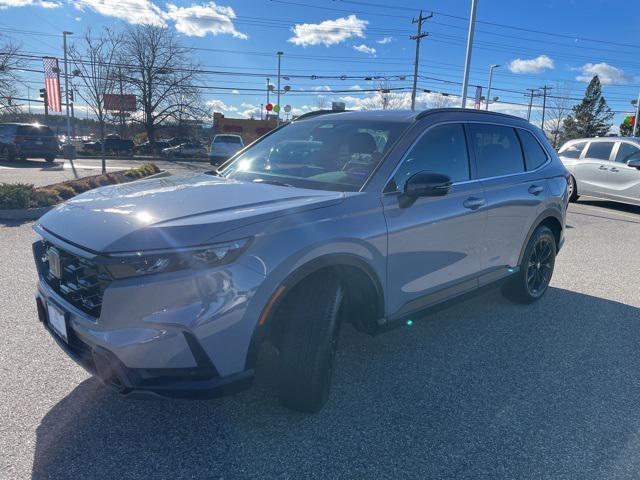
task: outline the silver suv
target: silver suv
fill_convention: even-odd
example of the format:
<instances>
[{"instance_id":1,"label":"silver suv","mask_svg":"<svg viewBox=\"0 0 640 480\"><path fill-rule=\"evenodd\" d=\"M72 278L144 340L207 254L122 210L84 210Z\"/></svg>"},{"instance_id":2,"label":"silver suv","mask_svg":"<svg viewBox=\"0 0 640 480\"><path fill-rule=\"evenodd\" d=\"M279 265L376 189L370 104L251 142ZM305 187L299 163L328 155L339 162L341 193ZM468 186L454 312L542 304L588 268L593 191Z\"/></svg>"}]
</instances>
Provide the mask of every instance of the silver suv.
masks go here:
<instances>
[{"instance_id":1,"label":"silver suv","mask_svg":"<svg viewBox=\"0 0 640 480\"><path fill-rule=\"evenodd\" d=\"M249 384L261 345L268 339L279 351L279 395L284 406L311 412L319 410L327 399L339 330L344 321L371 334L402 324L429 308L500 281L507 297L525 304L539 299L548 287L563 237L567 199L567 172L539 129L516 117L473 110L439 109L419 113L399 111L308 114L260 139L210 174L163 178L105 187L82 194L46 214L33 228L41 237L33 246L39 277L37 301L40 318L61 347L83 367L123 393L149 392L165 396L210 396Z\"/></svg>"},{"instance_id":2,"label":"silver suv","mask_svg":"<svg viewBox=\"0 0 640 480\"><path fill-rule=\"evenodd\" d=\"M570 141L563 145L559 151L559 157L571 174L569 186L570 201L576 201L580 195L593 197L620 202L640 205L640 139L629 137L603 137L605 138L578 139Z\"/></svg>"}]
</instances>

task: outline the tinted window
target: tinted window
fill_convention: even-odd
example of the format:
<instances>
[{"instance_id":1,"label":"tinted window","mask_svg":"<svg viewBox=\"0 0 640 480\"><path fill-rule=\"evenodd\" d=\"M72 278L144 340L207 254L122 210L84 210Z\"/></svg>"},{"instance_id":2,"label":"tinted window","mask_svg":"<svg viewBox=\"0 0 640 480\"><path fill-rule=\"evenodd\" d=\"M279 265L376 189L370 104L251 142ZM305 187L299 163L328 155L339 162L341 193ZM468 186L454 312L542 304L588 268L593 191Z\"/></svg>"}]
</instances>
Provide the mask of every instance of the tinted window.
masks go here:
<instances>
[{"instance_id":1,"label":"tinted window","mask_svg":"<svg viewBox=\"0 0 640 480\"><path fill-rule=\"evenodd\" d=\"M611 151L613 147L614 143L610 142L602 141L604 142L591 142L586 153L586 157L602 160L609 160Z\"/></svg>"},{"instance_id":2,"label":"tinted window","mask_svg":"<svg viewBox=\"0 0 640 480\"><path fill-rule=\"evenodd\" d=\"M486 178L524 172L524 162L519 141L513 128L504 126L485 124L470 124L475 149L478 160L478 172L480 178Z\"/></svg>"},{"instance_id":3,"label":"tinted window","mask_svg":"<svg viewBox=\"0 0 640 480\"><path fill-rule=\"evenodd\" d=\"M241 144L241 140L239 137L233 136L218 136L214 138L214 143L224 143L237 144Z\"/></svg>"},{"instance_id":4,"label":"tinted window","mask_svg":"<svg viewBox=\"0 0 640 480\"><path fill-rule=\"evenodd\" d=\"M587 142L578 142L562 148L559 153L563 156L568 158L575 159L579 158Z\"/></svg>"},{"instance_id":5,"label":"tinted window","mask_svg":"<svg viewBox=\"0 0 640 480\"><path fill-rule=\"evenodd\" d=\"M615 162L626 163L631 160L640 160L640 149L632 144L626 143L621 143L615 158Z\"/></svg>"},{"instance_id":6,"label":"tinted window","mask_svg":"<svg viewBox=\"0 0 640 480\"><path fill-rule=\"evenodd\" d=\"M524 151L526 168L528 171L536 169L546 162L547 156L543 148L533 135L528 131L519 129L518 132L522 145Z\"/></svg>"},{"instance_id":7,"label":"tinted window","mask_svg":"<svg viewBox=\"0 0 640 480\"><path fill-rule=\"evenodd\" d=\"M408 178L421 171L429 171L450 176L453 182L469 180L470 176L468 154L464 130L461 124L447 124L434 127L426 132L410 150L394 177L395 186L390 184L388 191L403 190Z\"/></svg>"}]
</instances>

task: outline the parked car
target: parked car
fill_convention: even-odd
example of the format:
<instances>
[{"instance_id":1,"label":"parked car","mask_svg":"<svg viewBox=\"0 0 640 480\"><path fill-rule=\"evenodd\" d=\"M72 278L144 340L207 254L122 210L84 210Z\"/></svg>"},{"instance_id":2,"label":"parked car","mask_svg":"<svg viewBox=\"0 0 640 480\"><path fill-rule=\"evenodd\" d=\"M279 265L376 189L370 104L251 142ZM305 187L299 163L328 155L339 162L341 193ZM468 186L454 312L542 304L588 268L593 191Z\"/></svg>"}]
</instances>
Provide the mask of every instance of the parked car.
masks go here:
<instances>
[{"instance_id":1,"label":"parked car","mask_svg":"<svg viewBox=\"0 0 640 480\"><path fill-rule=\"evenodd\" d=\"M53 162L59 152L59 145L56 136L47 125L18 123L0 123L0 160L9 161L13 161L17 159L25 160L29 158L43 158L47 162Z\"/></svg>"},{"instance_id":2,"label":"parked car","mask_svg":"<svg viewBox=\"0 0 640 480\"><path fill-rule=\"evenodd\" d=\"M148 141L147 141L139 145L134 146L134 153L138 155L153 155L154 151L152 144ZM163 149L171 147L171 143L167 140L155 140L155 146L156 150L161 152Z\"/></svg>"},{"instance_id":3,"label":"parked car","mask_svg":"<svg viewBox=\"0 0 640 480\"><path fill-rule=\"evenodd\" d=\"M134 152L134 143L132 140L119 138L121 137L113 134L105 136L105 152L112 154L119 154L132 155ZM82 145L85 151L93 153L102 153L102 144L101 139L93 142L86 142Z\"/></svg>"},{"instance_id":4,"label":"parked car","mask_svg":"<svg viewBox=\"0 0 640 480\"><path fill-rule=\"evenodd\" d=\"M193 158L202 157L207 154L206 149L201 143L183 143L179 145L166 148L162 150L161 154L165 157L170 158L174 158L178 157L183 158Z\"/></svg>"},{"instance_id":5,"label":"parked car","mask_svg":"<svg viewBox=\"0 0 640 480\"><path fill-rule=\"evenodd\" d=\"M640 205L640 139L633 137L602 137L604 138L578 139L567 142L560 148L559 153L560 158L571 174L569 189L571 201L576 201L580 195L626 203Z\"/></svg>"},{"instance_id":6,"label":"parked car","mask_svg":"<svg viewBox=\"0 0 640 480\"><path fill-rule=\"evenodd\" d=\"M305 115L255 142L218 173L156 179L100 188L82 194L44 215L34 227L40 237L33 246L39 277L37 304L41 321L65 351L90 372L124 394L149 391L162 396L214 395L249 385L261 345L268 338L279 352L277 386L282 404L308 413L319 410L327 399L341 323L348 322L367 334L406 324L430 308L499 281L507 298L527 304L540 299L548 288L558 252L563 244L567 201L567 172L541 131L520 118L481 110L436 109L423 112L375 111ZM269 163L271 152L291 147L302 156L305 141L310 152L305 163Z\"/></svg>"},{"instance_id":7,"label":"parked car","mask_svg":"<svg viewBox=\"0 0 640 480\"><path fill-rule=\"evenodd\" d=\"M244 143L240 135L226 134L217 134L211 143L209 153L210 163L215 166L219 166L241 149L244 148Z\"/></svg>"}]
</instances>

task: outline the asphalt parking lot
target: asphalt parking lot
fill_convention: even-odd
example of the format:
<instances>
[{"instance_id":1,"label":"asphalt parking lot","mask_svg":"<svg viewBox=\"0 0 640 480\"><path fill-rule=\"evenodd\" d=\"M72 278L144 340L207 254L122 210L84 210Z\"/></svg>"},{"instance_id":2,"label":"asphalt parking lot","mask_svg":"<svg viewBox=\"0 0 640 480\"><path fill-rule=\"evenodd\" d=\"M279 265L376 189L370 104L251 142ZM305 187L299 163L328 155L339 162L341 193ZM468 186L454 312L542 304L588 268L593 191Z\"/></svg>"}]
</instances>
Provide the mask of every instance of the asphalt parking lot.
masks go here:
<instances>
[{"instance_id":1,"label":"asphalt parking lot","mask_svg":"<svg viewBox=\"0 0 640 480\"><path fill-rule=\"evenodd\" d=\"M510 304L495 290L428 316L410 326L373 338L345 328L341 337L332 396L323 411L311 417L281 408L274 393L273 357L264 355L254 388L231 397L207 401L137 400L118 397L66 357L37 321L33 295L36 276L30 252L31 224L0 224L0 478L349 478L636 479L640 477L640 237L640 209L601 202L581 202L570 206L566 245L558 259L551 288L539 303L529 306Z\"/></svg>"},{"instance_id":2,"label":"asphalt parking lot","mask_svg":"<svg viewBox=\"0 0 640 480\"><path fill-rule=\"evenodd\" d=\"M64 159L57 159L49 164L40 159L31 159L24 161L4 162L0 161L0 182L9 183L29 183L39 186L43 186L67 180L101 174L101 160L94 158L79 158L72 161ZM154 163L160 168L173 174L177 174L210 170L211 168L207 161L181 161L141 159L132 160L106 159L107 172L112 172L136 167L146 163Z\"/></svg>"}]
</instances>

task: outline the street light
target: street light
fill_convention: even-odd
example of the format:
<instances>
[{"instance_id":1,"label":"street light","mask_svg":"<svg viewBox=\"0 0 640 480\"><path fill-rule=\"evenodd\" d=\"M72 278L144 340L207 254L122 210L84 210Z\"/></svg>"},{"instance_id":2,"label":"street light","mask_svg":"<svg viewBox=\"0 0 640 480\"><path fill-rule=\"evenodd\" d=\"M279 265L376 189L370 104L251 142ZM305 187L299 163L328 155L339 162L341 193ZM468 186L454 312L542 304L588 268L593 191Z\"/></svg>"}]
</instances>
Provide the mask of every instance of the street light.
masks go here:
<instances>
[{"instance_id":1,"label":"street light","mask_svg":"<svg viewBox=\"0 0 640 480\"><path fill-rule=\"evenodd\" d=\"M278 71L277 76L278 74L277 83L277 103L278 107L277 116L277 125L279 125L280 121L280 92L281 70L281 59L283 54L282 50L277 52L278 62Z\"/></svg>"},{"instance_id":2,"label":"street light","mask_svg":"<svg viewBox=\"0 0 640 480\"><path fill-rule=\"evenodd\" d=\"M488 110L492 84L492 80L493 74L494 69L500 67L500 65L496 64L494 64L490 66L489 73L489 77L488 88L486 98L485 110Z\"/></svg>"}]
</instances>

